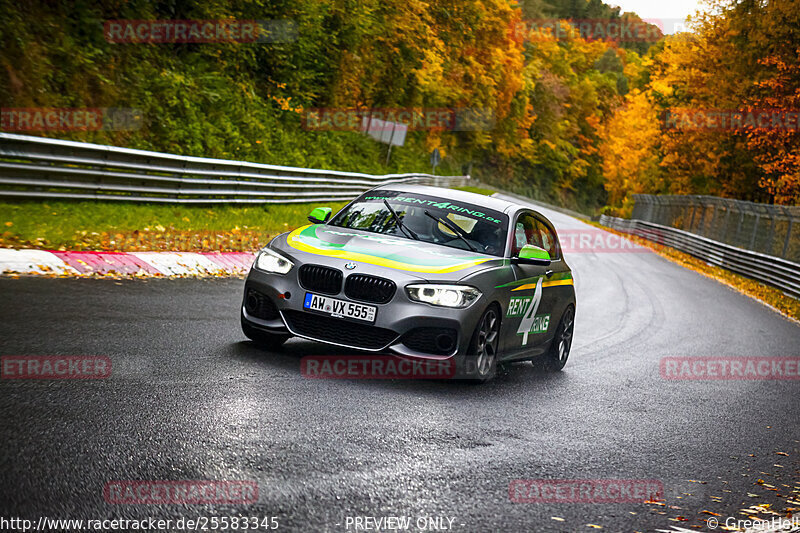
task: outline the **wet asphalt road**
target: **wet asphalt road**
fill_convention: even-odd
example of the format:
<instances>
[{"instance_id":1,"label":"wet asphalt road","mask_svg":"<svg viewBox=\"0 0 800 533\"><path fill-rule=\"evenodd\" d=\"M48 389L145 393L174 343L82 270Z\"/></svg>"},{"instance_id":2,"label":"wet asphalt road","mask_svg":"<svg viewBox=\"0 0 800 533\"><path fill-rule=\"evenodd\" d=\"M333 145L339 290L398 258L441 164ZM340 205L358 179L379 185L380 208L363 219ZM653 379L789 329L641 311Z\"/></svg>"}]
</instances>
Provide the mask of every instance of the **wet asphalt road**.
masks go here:
<instances>
[{"instance_id":1,"label":"wet asphalt road","mask_svg":"<svg viewBox=\"0 0 800 533\"><path fill-rule=\"evenodd\" d=\"M669 356L800 356L800 326L724 286L649 253L573 253L566 256L575 273L578 308L573 352L565 372L553 375L521 363L485 386L446 382L307 380L298 372L302 355L332 353L326 346L292 339L280 353L269 353L246 341L237 324L242 280L138 280L0 279L0 355L105 355L113 361L113 375L107 380L80 381L2 380L0 386L1 473L0 517L102 518L191 517L219 515L278 516L279 530L365 531L348 527L348 516L403 516L452 518L451 531L596 531L587 524L601 525L604 531L650 531L703 524L707 511L740 518L740 508L766 502L781 510L800 479L800 381L665 381L659 375L659 359ZM665 504L525 504L509 502L509 484L513 479L654 479L663 483ZM249 505L118 505L105 502L102 489L109 480L250 480L258 483L259 502ZM548 212L560 232L586 226L564 215ZM778 490L756 484L759 478Z\"/></svg>"}]
</instances>

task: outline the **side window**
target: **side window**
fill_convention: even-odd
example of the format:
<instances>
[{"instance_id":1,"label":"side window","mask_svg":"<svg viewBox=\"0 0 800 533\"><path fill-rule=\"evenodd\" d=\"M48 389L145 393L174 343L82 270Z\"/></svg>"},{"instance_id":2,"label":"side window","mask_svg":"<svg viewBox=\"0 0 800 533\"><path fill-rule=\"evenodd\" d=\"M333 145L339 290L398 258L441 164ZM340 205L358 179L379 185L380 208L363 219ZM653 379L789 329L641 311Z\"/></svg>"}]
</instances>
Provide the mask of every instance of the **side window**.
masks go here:
<instances>
[{"instance_id":1,"label":"side window","mask_svg":"<svg viewBox=\"0 0 800 533\"><path fill-rule=\"evenodd\" d=\"M526 238L524 228L524 224L519 221L516 224L515 232L515 236L514 249L517 253L526 243Z\"/></svg>"},{"instance_id":2,"label":"side window","mask_svg":"<svg viewBox=\"0 0 800 533\"><path fill-rule=\"evenodd\" d=\"M537 220L532 216L528 214L523 214L518 217L515 227L514 248L511 255L517 255L524 245L529 244L542 248L542 234L539 229Z\"/></svg>"},{"instance_id":3,"label":"side window","mask_svg":"<svg viewBox=\"0 0 800 533\"><path fill-rule=\"evenodd\" d=\"M556 260L560 259L561 252L559 244L556 236L552 229L542 221L537 219L536 222L541 244L539 246L544 249L549 253L551 260Z\"/></svg>"}]
</instances>

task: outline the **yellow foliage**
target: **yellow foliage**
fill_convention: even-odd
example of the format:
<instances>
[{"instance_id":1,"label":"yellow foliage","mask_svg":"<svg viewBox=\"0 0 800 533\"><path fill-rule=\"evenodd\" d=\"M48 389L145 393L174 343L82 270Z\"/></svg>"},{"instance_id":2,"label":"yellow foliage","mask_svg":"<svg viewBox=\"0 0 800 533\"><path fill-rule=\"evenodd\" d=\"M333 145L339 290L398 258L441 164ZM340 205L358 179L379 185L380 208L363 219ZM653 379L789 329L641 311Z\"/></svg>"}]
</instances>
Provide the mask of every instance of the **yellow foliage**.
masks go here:
<instances>
[{"instance_id":1,"label":"yellow foliage","mask_svg":"<svg viewBox=\"0 0 800 533\"><path fill-rule=\"evenodd\" d=\"M636 90L628 95L624 106L619 109L601 129L601 137L604 141L599 147L605 184L609 197L609 204L616 206L630 205L630 194L662 192L664 186L663 173L659 165L659 150L661 135L658 111L647 92Z\"/></svg>"}]
</instances>

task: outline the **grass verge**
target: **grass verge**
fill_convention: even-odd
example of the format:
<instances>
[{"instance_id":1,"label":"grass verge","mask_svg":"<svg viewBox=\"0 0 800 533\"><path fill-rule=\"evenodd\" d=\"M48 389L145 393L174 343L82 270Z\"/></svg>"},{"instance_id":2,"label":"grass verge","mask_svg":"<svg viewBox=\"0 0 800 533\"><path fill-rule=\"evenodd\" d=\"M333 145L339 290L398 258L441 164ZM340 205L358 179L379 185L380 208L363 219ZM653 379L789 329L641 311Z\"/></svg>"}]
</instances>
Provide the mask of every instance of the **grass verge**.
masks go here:
<instances>
[{"instance_id":1,"label":"grass verge","mask_svg":"<svg viewBox=\"0 0 800 533\"><path fill-rule=\"evenodd\" d=\"M149 251L163 250L186 251L252 251L264 246L272 236L303 225L309 212L320 204L269 204L254 206L221 205L213 207L89 201L17 201L13 202L0 202L0 247L62 250ZM345 202L324 202L335 211L344 206Z\"/></svg>"},{"instance_id":2,"label":"grass verge","mask_svg":"<svg viewBox=\"0 0 800 533\"><path fill-rule=\"evenodd\" d=\"M273 236L306 224L307 214L315 207L326 204L335 212L342 208L347 202L331 202L308 204L271 204L242 206L232 205L204 206L92 201L24 201L0 202L0 247L93 251L254 251L264 246ZM485 195L495 194L493 190L476 187L464 187L459 189Z\"/></svg>"}]
</instances>

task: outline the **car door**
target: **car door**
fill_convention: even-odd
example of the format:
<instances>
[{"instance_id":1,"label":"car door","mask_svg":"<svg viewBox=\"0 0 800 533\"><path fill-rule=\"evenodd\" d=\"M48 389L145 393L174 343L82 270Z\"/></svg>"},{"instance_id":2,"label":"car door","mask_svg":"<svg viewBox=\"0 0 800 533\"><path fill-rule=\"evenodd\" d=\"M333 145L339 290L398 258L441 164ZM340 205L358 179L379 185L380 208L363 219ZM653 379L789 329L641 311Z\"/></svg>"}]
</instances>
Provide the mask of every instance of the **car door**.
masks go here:
<instances>
[{"instance_id":1,"label":"car door","mask_svg":"<svg viewBox=\"0 0 800 533\"><path fill-rule=\"evenodd\" d=\"M549 329L543 342L549 342L555 333L562 315L566 308L574 299L574 294L572 273L563 256L562 250L554 227L543 218L536 216L542 242L542 248L549 252L551 263L546 270L546 275L543 283L551 315L549 319Z\"/></svg>"},{"instance_id":2,"label":"car door","mask_svg":"<svg viewBox=\"0 0 800 533\"><path fill-rule=\"evenodd\" d=\"M545 342L552 337L555 324L551 324L553 304L552 292L547 287L548 276L554 273L552 266L518 264L513 266L516 281L507 287L507 304L504 315L505 342L504 351L509 356L530 353L534 355L543 351ZM523 246L529 244L547 250L551 257L559 258L560 250L557 241L544 223L533 212L523 211L517 215L512 227L513 234L511 256L516 257Z\"/></svg>"}]
</instances>

